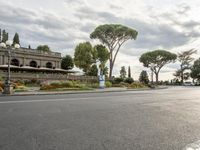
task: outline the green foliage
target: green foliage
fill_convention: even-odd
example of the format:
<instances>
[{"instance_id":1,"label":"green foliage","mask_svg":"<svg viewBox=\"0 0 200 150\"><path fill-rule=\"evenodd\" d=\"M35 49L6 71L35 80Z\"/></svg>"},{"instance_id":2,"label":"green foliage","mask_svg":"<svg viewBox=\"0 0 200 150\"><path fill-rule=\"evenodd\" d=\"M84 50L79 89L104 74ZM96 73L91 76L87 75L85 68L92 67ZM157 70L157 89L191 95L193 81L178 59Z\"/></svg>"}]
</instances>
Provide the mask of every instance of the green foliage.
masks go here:
<instances>
[{"instance_id":1,"label":"green foliage","mask_svg":"<svg viewBox=\"0 0 200 150\"><path fill-rule=\"evenodd\" d=\"M129 65L128 70L128 78L131 78L131 69Z\"/></svg>"},{"instance_id":2,"label":"green foliage","mask_svg":"<svg viewBox=\"0 0 200 150\"><path fill-rule=\"evenodd\" d=\"M39 45L37 48L37 50L45 52L51 52L51 51L48 45Z\"/></svg>"},{"instance_id":3,"label":"green foliage","mask_svg":"<svg viewBox=\"0 0 200 150\"><path fill-rule=\"evenodd\" d=\"M109 87L107 88L112 87L112 83L110 81L106 81L105 83L106 87Z\"/></svg>"},{"instance_id":4,"label":"green foliage","mask_svg":"<svg viewBox=\"0 0 200 150\"><path fill-rule=\"evenodd\" d=\"M0 44L2 41L2 33L0 28Z\"/></svg>"},{"instance_id":5,"label":"green foliage","mask_svg":"<svg viewBox=\"0 0 200 150\"><path fill-rule=\"evenodd\" d=\"M134 82L134 79L130 77L129 77L125 79L124 80L125 83L129 83L130 84Z\"/></svg>"},{"instance_id":6,"label":"green foliage","mask_svg":"<svg viewBox=\"0 0 200 150\"><path fill-rule=\"evenodd\" d=\"M97 59L102 63L106 63L109 58L109 52L105 46L99 44L99 45L94 46L94 48L97 52Z\"/></svg>"},{"instance_id":7,"label":"green foliage","mask_svg":"<svg viewBox=\"0 0 200 150\"><path fill-rule=\"evenodd\" d=\"M193 65L191 69L191 76L192 78L197 80L200 81L200 58L196 60Z\"/></svg>"},{"instance_id":8,"label":"green foliage","mask_svg":"<svg viewBox=\"0 0 200 150\"><path fill-rule=\"evenodd\" d=\"M184 80L185 80L189 79L190 75L189 72L184 72L190 69L191 67L191 62L195 59L191 56L197 52L197 51L193 49L190 50L184 51L180 53L178 53L178 60L180 63L180 69L178 69L174 75L176 78L181 80L181 84L183 84Z\"/></svg>"},{"instance_id":9,"label":"green foliage","mask_svg":"<svg viewBox=\"0 0 200 150\"><path fill-rule=\"evenodd\" d=\"M4 85L3 81L0 81L0 92L3 92L4 86Z\"/></svg>"},{"instance_id":10,"label":"green foliage","mask_svg":"<svg viewBox=\"0 0 200 150\"><path fill-rule=\"evenodd\" d=\"M104 24L106 25L101 25L96 28L90 35L90 38L93 39L99 39L102 43L106 45L109 51L110 55L110 71L109 76L111 79L112 75L112 72L116 58L117 55L121 47L126 41L130 39L134 39L135 40L138 34L139 33L135 30L125 26L118 24Z\"/></svg>"},{"instance_id":11,"label":"green foliage","mask_svg":"<svg viewBox=\"0 0 200 150\"><path fill-rule=\"evenodd\" d=\"M123 80L122 78L114 78L114 82L112 83L117 84L118 84L124 81Z\"/></svg>"},{"instance_id":12,"label":"green foliage","mask_svg":"<svg viewBox=\"0 0 200 150\"><path fill-rule=\"evenodd\" d=\"M147 86L142 83L135 82L133 83L130 85L129 84L129 88L136 89L141 88L145 88Z\"/></svg>"},{"instance_id":13,"label":"green foliage","mask_svg":"<svg viewBox=\"0 0 200 150\"><path fill-rule=\"evenodd\" d=\"M142 55L139 60L142 64L143 62L143 66L146 67L150 68L155 74L156 76L156 81L158 84L158 76L160 71L162 67L169 63L174 62L175 62L175 61L177 57L177 55L164 50L157 50L149 52L142 54Z\"/></svg>"},{"instance_id":14,"label":"green foliage","mask_svg":"<svg viewBox=\"0 0 200 150\"><path fill-rule=\"evenodd\" d=\"M104 67L103 70L103 74L106 76L104 77L108 77L108 67Z\"/></svg>"},{"instance_id":15,"label":"green foliage","mask_svg":"<svg viewBox=\"0 0 200 150\"><path fill-rule=\"evenodd\" d=\"M149 82L149 78L147 72L143 70L140 74L139 79L140 82L146 84L150 83Z\"/></svg>"},{"instance_id":16,"label":"green foliage","mask_svg":"<svg viewBox=\"0 0 200 150\"><path fill-rule=\"evenodd\" d=\"M89 83L91 84L86 83L82 83L74 81L56 81L58 82L53 82L49 84L47 83L46 85L45 83L41 85L40 90L54 90L58 91L71 90L88 90L93 88L97 88L98 87L98 83Z\"/></svg>"},{"instance_id":17,"label":"green foliage","mask_svg":"<svg viewBox=\"0 0 200 150\"><path fill-rule=\"evenodd\" d=\"M92 76L97 76L98 74L98 70L97 65L92 65L91 69L90 67L88 74L87 72L87 75Z\"/></svg>"},{"instance_id":18,"label":"green foliage","mask_svg":"<svg viewBox=\"0 0 200 150\"><path fill-rule=\"evenodd\" d=\"M61 64L61 68L67 70L73 69L74 65L73 59L70 55L66 55L66 56L62 58Z\"/></svg>"},{"instance_id":19,"label":"green foliage","mask_svg":"<svg viewBox=\"0 0 200 150\"><path fill-rule=\"evenodd\" d=\"M19 36L18 33L15 33L14 37L13 38L13 46L16 44L20 44Z\"/></svg>"},{"instance_id":20,"label":"green foliage","mask_svg":"<svg viewBox=\"0 0 200 150\"><path fill-rule=\"evenodd\" d=\"M126 77L126 73L127 75L126 71L125 66L122 66L120 72L120 77L123 79L127 78Z\"/></svg>"},{"instance_id":21,"label":"green foliage","mask_svg":"<svg viewBox=\"0 0 200 150\"><path fill-rule=\"evenodd\" d=\"M9 37L8 33L4 30L2 32L2 42L6 43L7 40L8 42Z\"/></svg>"},{"instance_id":22,"label":"green foliage","mask_svg":"<svg viewBox=\"0 0 200 150\"><path fill-rule=\"evenodd\" d=\"M107 70L106 66L105 66L109 58L109 56L110 56L108 51L106 47L102 45L97 45L94 47L94 51L96 51L96 58L100 63L99 68L100 66L100 73L105 75L107 74L106 70L107 72L106 68Z\"/></svg>"},{"instance_id":23,"label":"green foliage","mask_svg":"<svg viewBox=\"0 0 200 150\"><path fill-rule=\"evenodd\" d=\"M109 57L109 55L108 51L105 46L101 45L98 45L94 46L94 49L92 46L89 42L84 42L86 43L80 43L75 49L74 57L74 61L76 66L84 71L86 75L95 76L97 76L98 72L97 65L96 67L96 62L98 61L100 62L100 66L99 66L101 70L101 73L107 73L107 69L105 65Z\"/></svg>"},{"instance_id":24,"label":"green foliage","mask_svg":"<svg viewBox=\"0 0 200 150\"><path fill-rule=\"evenodd\" d=\"M83 69L83 71L87 74L90 68L90 66L94 63L93 58L93 54L92 56L93 49L91 44L89 43L91 42L86 42L84 43L80 43L80 44L76 46L74 56L74 62L77 67L81 69Z\"/></svg>"}]
</instances>

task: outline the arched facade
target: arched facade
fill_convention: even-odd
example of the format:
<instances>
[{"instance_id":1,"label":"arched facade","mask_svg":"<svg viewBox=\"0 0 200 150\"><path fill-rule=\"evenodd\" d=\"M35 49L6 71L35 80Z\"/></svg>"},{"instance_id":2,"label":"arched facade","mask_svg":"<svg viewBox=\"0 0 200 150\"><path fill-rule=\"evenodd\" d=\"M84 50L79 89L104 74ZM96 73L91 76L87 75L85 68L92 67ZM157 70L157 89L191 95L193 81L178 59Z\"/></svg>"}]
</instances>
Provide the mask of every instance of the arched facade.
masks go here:
<instances>
[{"instance_id":1,"label":"arched facade","mask_svg":"<svg viewBox=\"0 0 200 150\"><path fill-rule=\"evenodd\" d=\"M31 66L29 67L33 67L37 68L37 62L33 60L32 60L29 65Z\"/></svg>"},{"instance_id":2,"label":"arched facade","mask_svg":"<svg viewBox=\"0 0 200 150\"><path fill-rule=\"evenodd\" d=\"M47 62L46 64L46 68L53 68L53 64L51 62Z\"/></svg>"},{"instance_id":3,"label":"arched facade","mask_svg":"<svg viewBox=\"0 0 200 150\"><path fill-rule=\"evenodd\" d=\"M16 66L20 66L20 63L18 59L12 59L11 61L11 65Z\"/></svg>"}]
</instances>

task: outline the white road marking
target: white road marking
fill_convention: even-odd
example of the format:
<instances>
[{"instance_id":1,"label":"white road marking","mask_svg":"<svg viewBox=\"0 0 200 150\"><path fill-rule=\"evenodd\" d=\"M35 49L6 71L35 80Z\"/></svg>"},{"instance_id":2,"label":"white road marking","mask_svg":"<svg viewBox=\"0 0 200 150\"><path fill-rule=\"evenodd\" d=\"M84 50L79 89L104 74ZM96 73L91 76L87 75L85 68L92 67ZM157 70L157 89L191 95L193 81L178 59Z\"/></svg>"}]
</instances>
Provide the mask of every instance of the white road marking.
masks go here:
<instances>
[{"instance_id":1,"label":"white road marking","mask_svg":"<svg viewBox=\"0 0 200 150\"><path fill-rule=\"evenodd\" d=\"M49 102L64 101L79 100L86 100L98 98L109 98L113 97L111 98L120 97L124 97L124 98L128 96L107 96L105 97L94 97L80 98L72 98L58 99L46 99L32 100L26 100L12 101L0 101L0 104L5 104L20 103L27 103L42 102Z\"/></svg>"}]
</instances>

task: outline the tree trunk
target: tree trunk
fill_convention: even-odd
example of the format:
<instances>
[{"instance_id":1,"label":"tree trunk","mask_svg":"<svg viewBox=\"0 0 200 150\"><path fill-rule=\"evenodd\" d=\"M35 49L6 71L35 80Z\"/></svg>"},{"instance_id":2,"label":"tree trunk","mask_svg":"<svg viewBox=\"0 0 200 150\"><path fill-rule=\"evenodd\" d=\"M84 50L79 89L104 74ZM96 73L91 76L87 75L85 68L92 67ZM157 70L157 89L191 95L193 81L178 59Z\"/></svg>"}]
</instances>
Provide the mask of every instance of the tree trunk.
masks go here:
<instances>
[{"instance_id":1,"label":"tree trunk","mask_svg":"<svg viewBox=\"0 0 200 150\"><path fill-rule=\"evenodd\" d=\"M183 85L184 79L183 70L181 73L181 85Z\"/></svg>"},{"instance_id":2,"label":"tree trunk","mask_svg":"<svg viewBox=\"0 0 200 150\"><path fill-rule=\"evenodd\" d=\"M160 73L155 73L156 77L156 84L160 83L159 82L158 74Z\"/></svg>"},{"instance_id":3,"label":"tree trunk","mask_svg":"<svg viewBox=\"0 0 200 150\"><path fill-rule=\"evenodd\" d=\"M110 60L110 67L109 74L109 78L112 78L113 65L112 60Z\"/></svg>"}]
</instances>

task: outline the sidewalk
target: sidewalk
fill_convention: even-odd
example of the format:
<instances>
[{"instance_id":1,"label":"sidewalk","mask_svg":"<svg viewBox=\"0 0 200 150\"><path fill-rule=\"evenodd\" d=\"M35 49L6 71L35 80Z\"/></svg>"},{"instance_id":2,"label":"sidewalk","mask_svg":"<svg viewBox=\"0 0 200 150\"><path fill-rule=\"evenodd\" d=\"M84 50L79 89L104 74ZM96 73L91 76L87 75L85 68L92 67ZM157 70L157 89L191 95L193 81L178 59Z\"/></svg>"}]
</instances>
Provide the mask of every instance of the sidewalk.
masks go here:
<instances>
[{"instance_id":1,"label":"sidewalk","mask_svg":"<svg viewBox=\"0 0 200 150\"><path fill-rule=\"evenodd\" d=\"M91 93L99 93L112 92L116 92L133 91L137 91L152 90L156 90L154 89L147 88L135 89L129 89L120 87L117 87L113 88L109 88L99 89L89 90L85 90L69 91L34 91L20 92L16 92L13 94L9 96L21 96L38 95L49 95L66 94L74 94ZM155 88L158 89L165 89L168 87L158 87L160 88ZM0 96L8 96L6 95L0 94Z\"/></svg>"}]
</instances>

